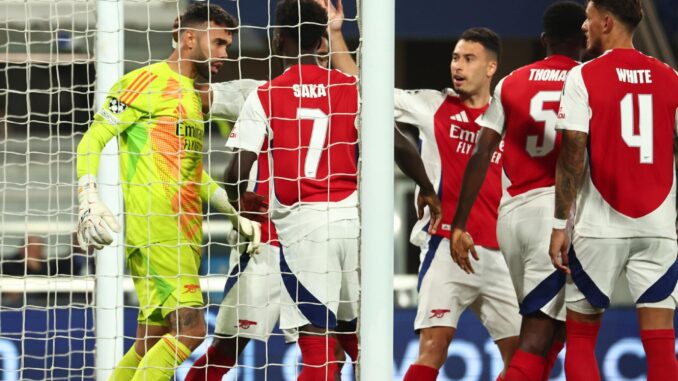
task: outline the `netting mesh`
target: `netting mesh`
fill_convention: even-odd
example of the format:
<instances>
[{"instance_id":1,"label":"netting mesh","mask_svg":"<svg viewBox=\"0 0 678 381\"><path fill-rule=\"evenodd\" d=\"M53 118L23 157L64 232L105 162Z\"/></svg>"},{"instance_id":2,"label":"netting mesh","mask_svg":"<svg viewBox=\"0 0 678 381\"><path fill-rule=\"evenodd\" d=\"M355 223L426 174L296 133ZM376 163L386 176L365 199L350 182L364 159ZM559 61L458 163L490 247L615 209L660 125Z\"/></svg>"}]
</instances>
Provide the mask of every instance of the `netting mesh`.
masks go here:
<instances>
[{"instance_id":1,"label":"netting mesh","mask_svg":"<svg viewBox=\"0 0 678 381\"><path fill-rule=\"evenodd\" d=\"M0 243L1 266L0 281L0 378L7 380L93 380L102 374L95 360L101 333L96 331L97 281L94 250L84 251L78 246L74 232L78 222L78 208L76 164L78 145L98 110L96 103L97 18L114 16L97 14L97 0L4 0L0 6ZM269 299L263 307L248 298L245 286L270 288L267 283L283 287L280 273L257 273L247 257L230 251L235 246L227 239L231 226L224 214L204 204L204 237L200 247L202 258L199 270L207 332L206 339L176 371L175 379L184 379L194 361L203 355L213 340L217 317L225 290L237 290L229 305L235 312L238 333L270 322L245 320L234 306L256 309L266 318L272 305L285 304L277 299ZM240 21L227 62L212 79L213 83L246 78L267 81L282 73L284 68L272 49L275 0L239 1L211 1L223 7ZM126 73L166 59L171 54L173 22L191 2L168 0L124 0L124 57L119 58ZM302 358L297 345L284 345L284 339L296 339L295 331L283 332L277 328L264 340L252 340L237 358L237 367L226 375L228 380L293 380L298 376ZM223 175L233 156L225 145L235 120L206 114L202 160L205 170L223 187ZM124 320L118 324L122 328L123 348L116 347L111 356L121 356L134 342L139 302L128 267L123 275L124 305L115 306L123 310ZM255 260L279 267L278 250L268 248ZM347 8L344 29L356 30L356 10ZM342 377L351 380L353 372L348 355ZM247 265L252 273L244 276Z\"/></svg>"}]
</instances>

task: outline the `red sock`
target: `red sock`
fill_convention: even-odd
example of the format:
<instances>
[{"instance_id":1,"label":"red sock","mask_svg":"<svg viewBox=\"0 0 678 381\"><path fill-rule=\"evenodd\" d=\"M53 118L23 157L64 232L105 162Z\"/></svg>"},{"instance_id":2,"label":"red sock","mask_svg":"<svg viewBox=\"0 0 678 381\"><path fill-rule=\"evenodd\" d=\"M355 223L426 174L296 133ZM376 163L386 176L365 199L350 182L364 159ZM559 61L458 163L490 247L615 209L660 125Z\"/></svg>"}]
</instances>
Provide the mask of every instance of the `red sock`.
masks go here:
<instances>
[{"instance_id":1,"label":"red sock","mask_svg":"<svg viewBox=\"0 0 678 381\"><path fill-rule=\"evenodd\" d=\"M332 337L314 336L301 336L298 341L302 355L302 370L298 377L298 381L329 381L333 380L337 371L337 367L335 355L336 339Z\"/></svg>"},{"instance_id":2,"label":"red sock","mask_svg":"<svg viewBox=\"0 0 678 381\"><path fill-rule=\"evenodd\" d=\"M567 349L565 363L565 372L567 380L578 381L600 381L601 379L599 370L595 355L595 346L600 326L600 323L596 324L585 323L567 319L566 324L567 336L566 340L567 344Z\"/></svg>"},{"instance_id":3,"label":"red sock","mask_svg":"<svg viewBox=\"0 0 678 381\"><path fill-rule=\"evenodd\" d=\"M429 366L423 365L411 364L402 381L435 381L438 375L438 370Z\"/></svg>"},{"instance_id":4,"label":"red sock","mask_svg":"<svg viewBox=\"0 0 678 381\"><path fill-rule=\"evenodd\" d=\"M546 364L543 375L542 381L548 381L553 367L556 361L559 354L564 347L564 343L558 340L554 340L551 347L546 359Z\"/></svg>"},{"instance_id":5,"label":"red sock","mask_svg":"<svg viewBox=\"0 0 678 381\"><path fill-rule=\"evenodd\" d=\"M513 356L511 360L505 377L504 378L505 381L540 381L546 365L546 361L543 357L518 349Z\"/></svg>"},{"instance_id":6,"label":"red sock","mask_svg":"<svg viewBox=\"0 0 678 381\"><path fill-rule=\"evenodd\" d=\"M337 340L341 345L344 350L350 357L352 361L356 362L358 357L358 338L356 333L337 333L336 336Z\"/></svg>"},{"instance_id":7,"label":"red sock","mask_svg":"<svg viewBox=\"0 0 678 381\"><path fill-rule=\"evenodd\" d=\"M667 329L665 330L641 330L640 335L645 351L648 364L648 372L647 381L668 380L674 380L678 379L678 363L675 352L675 333L673 329Z\"/></svg>"},{"instance_id":8,"label":"red sock","mask_svg":"<svg viewBox=\"0 0 678 381\"><path fill-rule=\"evenodd\" d=\"M185 381L221 381L222 377L235 365L235 360L225 356L215 347L210 346L205 354L195 361L191 368L186 376Z\"/></svg>"}]
</instances>

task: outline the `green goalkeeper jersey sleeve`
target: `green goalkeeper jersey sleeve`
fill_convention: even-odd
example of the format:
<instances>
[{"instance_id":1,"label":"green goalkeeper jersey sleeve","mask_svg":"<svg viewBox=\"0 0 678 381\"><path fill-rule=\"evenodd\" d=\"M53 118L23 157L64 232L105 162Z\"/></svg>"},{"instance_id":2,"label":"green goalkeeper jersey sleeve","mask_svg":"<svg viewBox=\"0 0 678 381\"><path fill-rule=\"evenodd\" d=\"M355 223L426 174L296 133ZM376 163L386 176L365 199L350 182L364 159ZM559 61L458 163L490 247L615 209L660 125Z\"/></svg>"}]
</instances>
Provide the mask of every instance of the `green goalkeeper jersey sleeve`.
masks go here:
<instances>
[{"instance_id":1,"label":"green goalkeeper jersey sleeve","mask_svg":"<svg viewBox=\"0 0 678 381\"><path fill-rule=\"evenodd\" d=\"M116 135L119 139L120 174L125 207L125 230L127 245L142 246L155 243L189 243L200 244L202 240L202 217L201 184L203 180L202 158L204 127L201 100L194 87L193 80L175 72L164 61L129 72L111 89L103 107L95 116L94 121L78 146L77 172L79 177L88 174L97 175L100 155L105 144Z\"/></svg>"}]
</instances>

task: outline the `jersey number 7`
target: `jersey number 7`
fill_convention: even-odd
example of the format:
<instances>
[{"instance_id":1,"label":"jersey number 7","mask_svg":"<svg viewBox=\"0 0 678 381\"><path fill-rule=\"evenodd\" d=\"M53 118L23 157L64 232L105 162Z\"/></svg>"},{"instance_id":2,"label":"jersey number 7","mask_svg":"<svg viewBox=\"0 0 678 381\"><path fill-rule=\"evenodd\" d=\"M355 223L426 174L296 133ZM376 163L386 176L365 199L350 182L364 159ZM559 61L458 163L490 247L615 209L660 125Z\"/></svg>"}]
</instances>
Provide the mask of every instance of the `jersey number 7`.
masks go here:
<instances>
[{"instance_id":1,"label":"jersey number 7","mask_svg":"<svg viewBox=\"0 0 678 381\"><path fill-rule=\"evenodd\" d=\"M313 122L311 137L308 145L308 149L304 166L304 174L306 178L311 178L315 179L317 176L317 171L326 139L329 120L328 117L322 110L315 108L297 108L297 120L312 120Z\"/></svg>"}]
</instances>

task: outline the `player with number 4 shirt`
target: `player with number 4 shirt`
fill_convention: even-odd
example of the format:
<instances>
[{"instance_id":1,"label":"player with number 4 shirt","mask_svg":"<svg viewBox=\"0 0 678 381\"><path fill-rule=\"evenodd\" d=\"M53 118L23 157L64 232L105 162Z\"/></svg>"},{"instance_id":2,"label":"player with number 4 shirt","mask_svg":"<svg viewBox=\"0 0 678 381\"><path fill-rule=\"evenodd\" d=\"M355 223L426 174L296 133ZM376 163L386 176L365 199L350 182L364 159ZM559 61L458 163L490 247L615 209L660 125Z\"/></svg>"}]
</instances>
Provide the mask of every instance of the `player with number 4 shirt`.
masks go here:
<instances>
[{"instance_id":1,"label":"player with number 4 shirt","mask_svg":"<svg viewBox=\"0 0 678 381\"><path fill-rule=\"evenodd\" d=\"M594 352L599 327L617 279L625 272L638 312L641 339L647 356L649 381L678 379L678 365L675 354L674 312L676 305L678 270L675 222L676 218L675 141L678 125L678 74L667 65L634 49L633 34L643 16L640 0L588 0L586 9L587 17L583 27L587 37L587 49L600 57L572 69L565 83L558 118L558 128L563 130L560 156L557 165L555 211L550 248L551 259L555 267L571 274L573 282L566 285L567 329L568 348L565 363L566 378L574 380L600 380ZM577 198L571 247L564 225Z\"/></svg>"}]
</instances>

